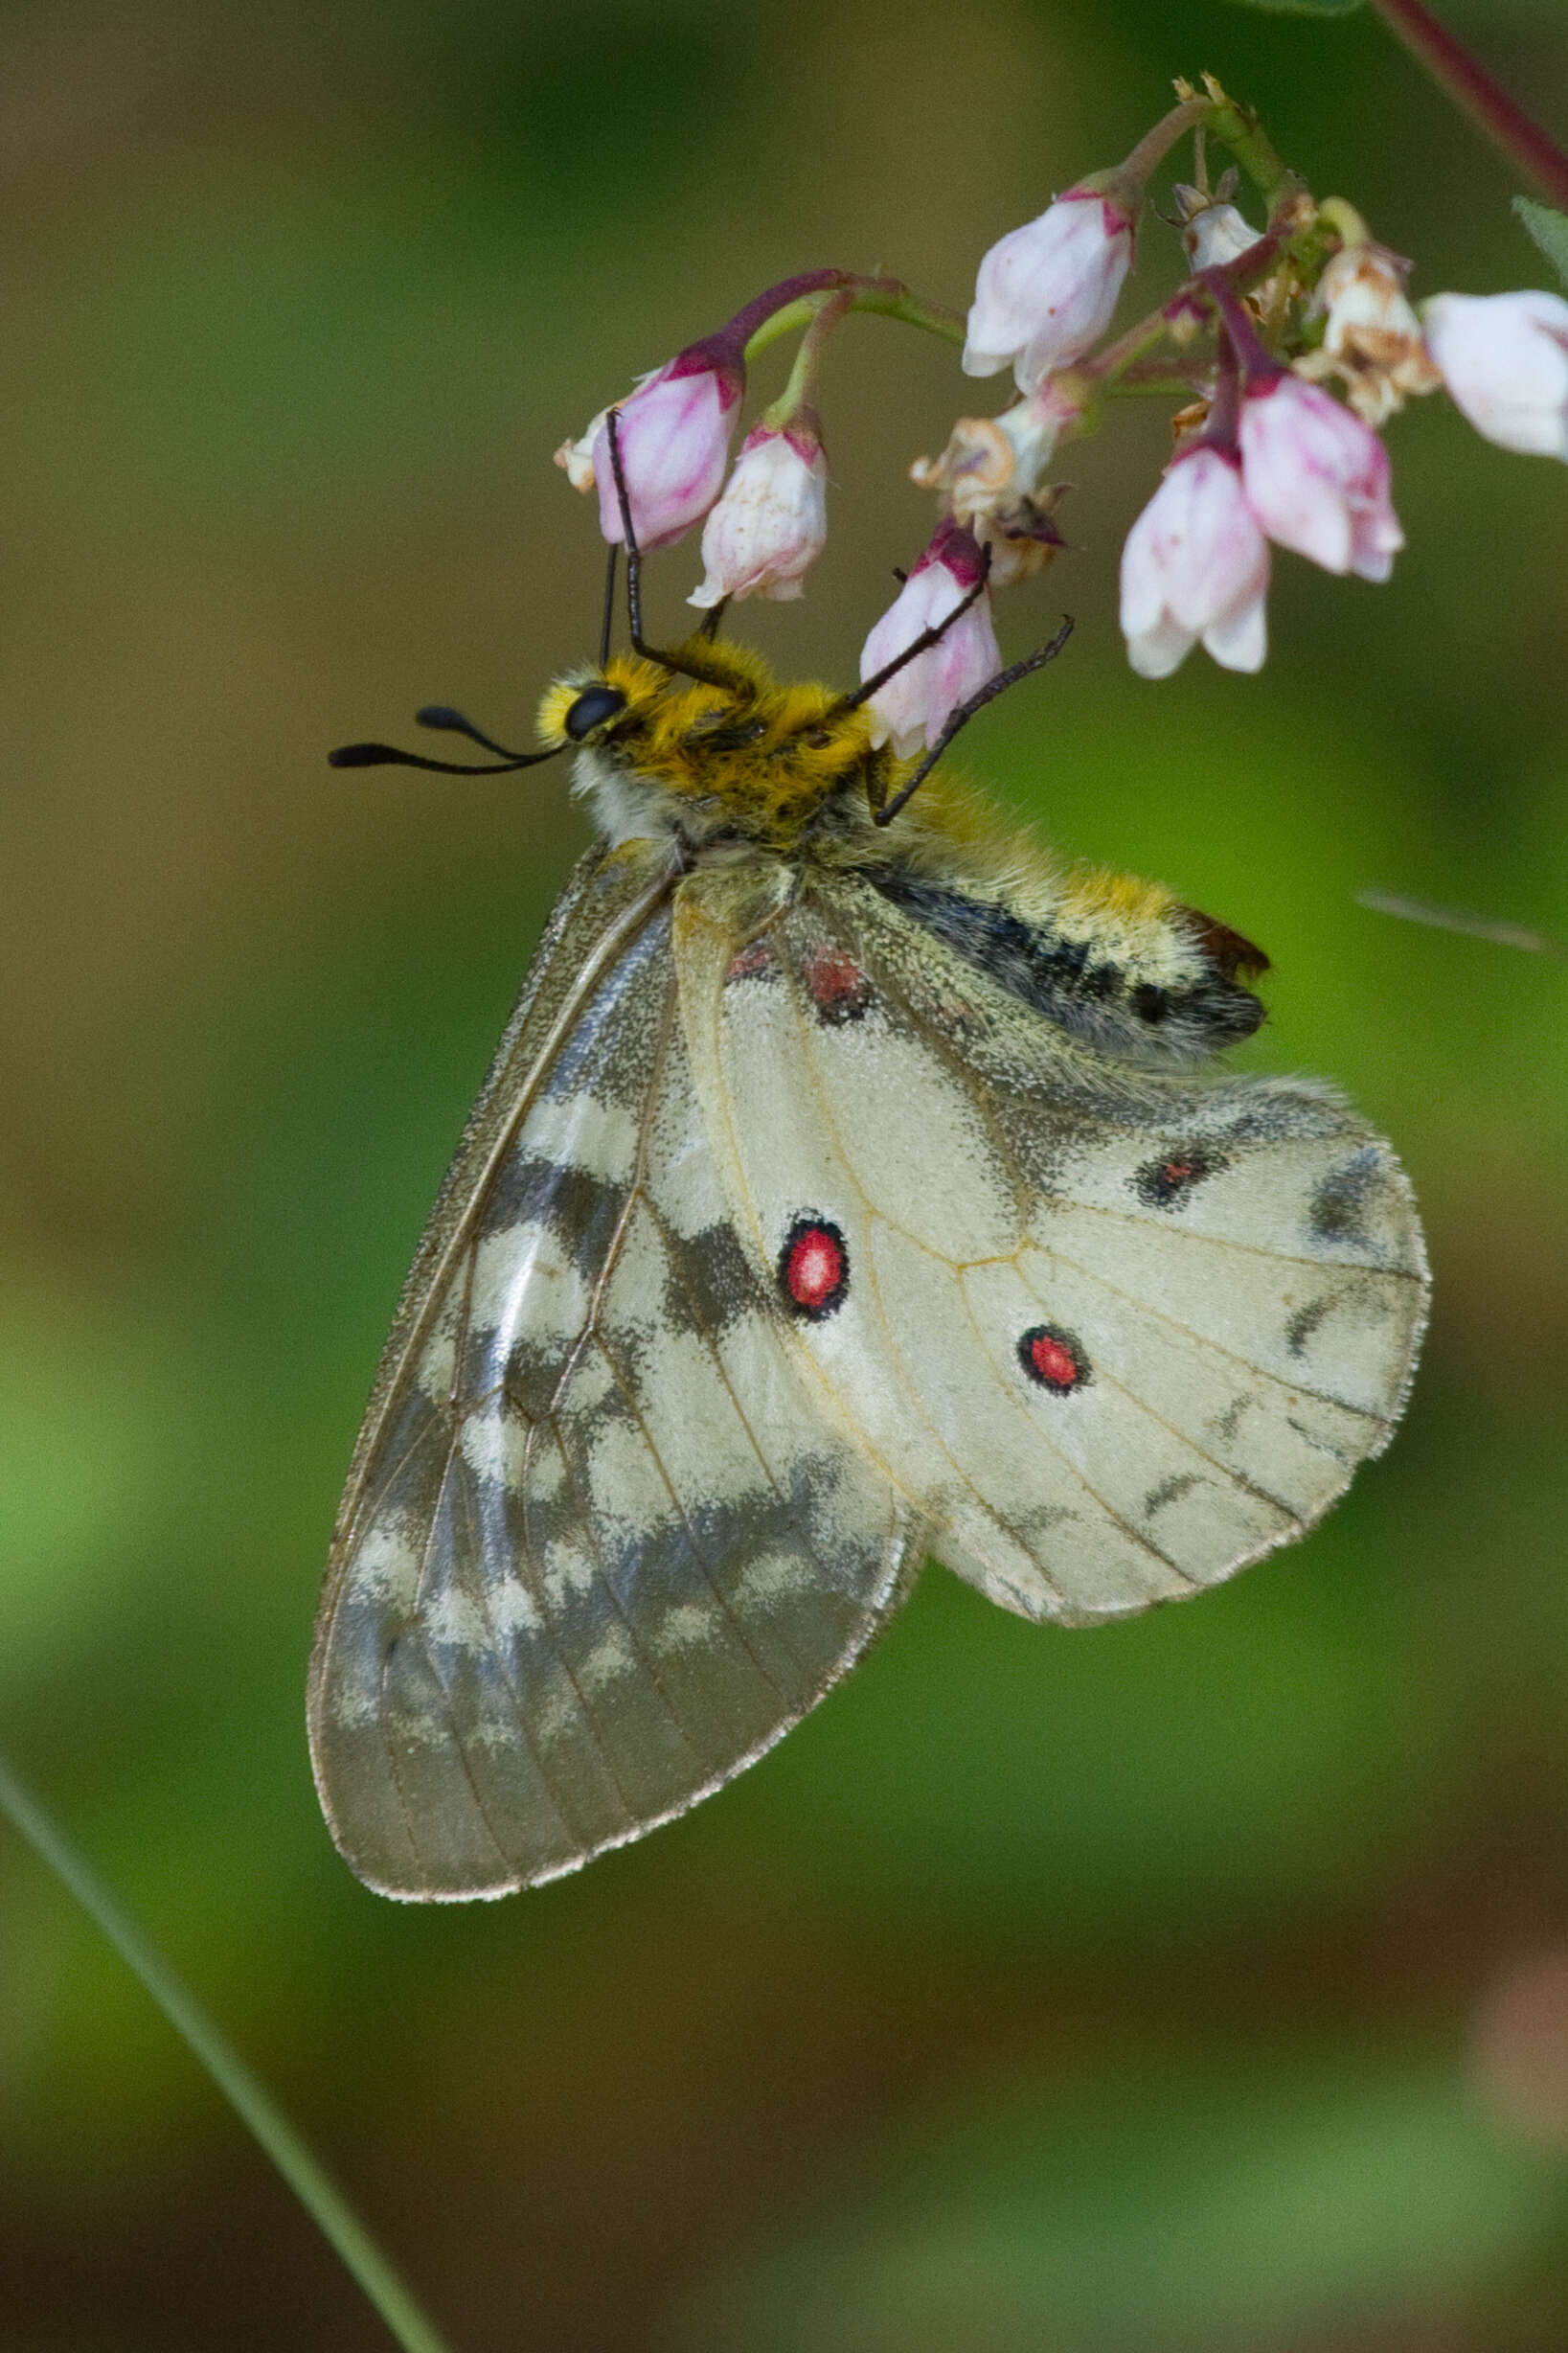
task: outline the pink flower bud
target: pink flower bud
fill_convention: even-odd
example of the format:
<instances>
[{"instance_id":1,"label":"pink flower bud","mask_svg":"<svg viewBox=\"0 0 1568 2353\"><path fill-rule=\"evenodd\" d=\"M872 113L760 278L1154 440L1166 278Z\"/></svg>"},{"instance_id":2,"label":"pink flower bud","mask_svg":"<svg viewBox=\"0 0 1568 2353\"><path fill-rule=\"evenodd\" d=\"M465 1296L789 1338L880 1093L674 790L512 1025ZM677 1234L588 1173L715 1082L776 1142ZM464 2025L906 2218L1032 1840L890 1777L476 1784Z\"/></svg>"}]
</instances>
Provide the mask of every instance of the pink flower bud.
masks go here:
<instances>
[{"instance_id":1,"label":"pink flower bud","mask_svg":"<svg viewBox=\"0 0 1568 2353\"><path fill-rule=\"evenodd\" d=\"M897 672L868 703L875 743L891 739L896 756L902 759L934 742L956 707L1002 670L988 588L938 641ZM944 519L895 601L870 632L859 659L862 681L882 669L925 630L943 622L984 576L984 557L972 534L949 516Z\"/></svg>"},{"instance_id":2,"label":"pink flower bud","mask_svg":"<svg viewBox=\"0 0 1568 2353\"><path fill-rule=\"evenodd\" d=\"M712 607L726 599L759 595L778 602L802 596L801 578L825 544L827 464L820 440L804 420L782 431L761 424L748 435L720 500L709 512L700 543L706 578L688 602L698 607Z\"/></svg>"},{"instance_id":3,"label":"pink flower bud","mask_svg":"<svg viewBox=\"0 0 1568 2353\"><path fill-rule=\"evenodd\" d=\"M1477 430L1501 446L1517 452L1568 458L1568 302L1549 291L1524 290L1483 298L1443 293L1422 307L1427 348L1455 402Z\"/></svg>"},{"instance_id":4,"label":"pink flower bud","mask_svg":"<svg viewBox=\"0 0 1568 2353\"><path fill-rule=\"evenodd\" d=\"M1110 319L1132 257L1132 218L1119 201L1084 187L1067 191L1037 218L1004 237L984 257L978 274L975 300L969 311L963 367L971 376L992 376L1012 361L1020 390L1030 393L1053 370L1078 358L1101 336Z\"/></svg>"},{"instance_id":5,"label":"pink flower bud","mask_svg":"<svg viewBox=\"0 0 1568 2353\"><path fill-rule=\"evenodd\" d=\"M699 343L650 376L618 407L618 443L636 543L643 553L678 541L718 497L743 387L743 375L737 364L716 361L711 347ZM593 481L599 492L601 530L607 542L620 543L625 536L605 422L594 437L591 460Z\"/></svg>"},{"instance_id":6,"label":"pink flower bud","mask_svg":"<svg viewBox=\"0 0 1568 2353\"><path fill-rule=\"evenodd\" d=\"M1160 679L1173 672L1199 637L1216 662L1233 671L1257 672L1266 654L1265 599L1270 564L1267 543L1243 496L1238 461L1229 453L1202 444L1177 456L1170 465L1160 487L1134 524L1124 547L1121 569L1121 621L1132 668L1142 676Z\"/></svg>"},{"instance_id":7,"label":"pink flower bud","mask_svg":"<svg viewBox=\"0 0 1568 2353\"><path fill-rule=\"evenodd\" d=\"M1172 191L1185 222L1180 238L1193 272L1231 263L1251 248L1263 233L1251 225L1236 206L1224 200L1210 200L1198 189L1180 184Z\"/></svg>"},{"instance_id":8,"label":"pink flower bud","mask_svg":"<svg viewBox=\"0 0 1568 2353\"><path fill-rule=\"evenodd\" d=\"M1372 581L1386 581L1404 537L1389 499L1389 464L1383 445L1366 424L1320 388L1287 373L1255 381L1242 396L1238 432L1243 486L1248 506L1268 537L1338 574L1353 573Z\"/></svg>"}]
</instances>

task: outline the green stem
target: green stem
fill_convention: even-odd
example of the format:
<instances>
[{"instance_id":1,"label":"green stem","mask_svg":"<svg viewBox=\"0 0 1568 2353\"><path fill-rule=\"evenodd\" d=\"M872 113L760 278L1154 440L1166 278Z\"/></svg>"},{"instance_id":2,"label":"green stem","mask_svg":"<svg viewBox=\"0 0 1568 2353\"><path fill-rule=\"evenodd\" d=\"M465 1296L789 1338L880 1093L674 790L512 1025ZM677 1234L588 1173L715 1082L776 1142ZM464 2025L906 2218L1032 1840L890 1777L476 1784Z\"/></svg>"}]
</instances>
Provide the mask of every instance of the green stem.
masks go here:
<instances>
[{"instance_id":1,"label":"green stem","mask_svg":"<svg viewBox=\"0 0 1568 2353\"><path fill-rule=\"evenodd\" d=\"M939 335L961 347L966 337L964 315L915 295L899 280L851 279L843 288L805 297L777 310L756 331L745 345L744 357L748 366L762 351L784 335L809 325L820 308L842 292L849 296L845 308L888 316Z\"/></svg>"},{"instance_id":2,"label":"green stem","mask_svg":"<svg viewBox=\"0 0 1568 2353\"><path fill-rule=\"evenodd\" d=\"M1372 0L1372 4L1391 30L1433 78L1508 158L1556 206L1568 211L1568 154L1541 129L1449 31L1418 0Z\"/></svg>"},{"instance_id":3,"label":"green stem","mask_svg":"<svg viewBox=\"0 0 1568 2353\"><path fill-rule=\"evenodd\" d=\"M448 2353L445 2344L294 2129L157 1950L1 1756L0 1809L86 1911L198 2060L323 2232L406 2353Z\"/></svg>"},{"instance_id":4,"label":"green stem","mask_svg":"<svg viewBox=\"0 0 1568 2353\"><path fill-rule=\"evenodd\" d=\"M1257 113L1231 101L1211 79L1208 82L1209 103L1204 118L1204 129L1226 147L1252 182L1271 214L1286 190L1291 176L1263 130Z\"/></svg>"},{"instance_id":5,"label":"green stem","mask_svg":"<svg viewBox=\"0 0 1568 2353\"><path fill-rule=\"evenodd\" d=\"M846 289L823 299L802 337L784 387L778 400L765 409L760 423L772 431L785 431L799 419L814 432L820 433L814 407L815 387L821 361L829 337L852 307L852 297Z\"/></svg>"}]
</instances>

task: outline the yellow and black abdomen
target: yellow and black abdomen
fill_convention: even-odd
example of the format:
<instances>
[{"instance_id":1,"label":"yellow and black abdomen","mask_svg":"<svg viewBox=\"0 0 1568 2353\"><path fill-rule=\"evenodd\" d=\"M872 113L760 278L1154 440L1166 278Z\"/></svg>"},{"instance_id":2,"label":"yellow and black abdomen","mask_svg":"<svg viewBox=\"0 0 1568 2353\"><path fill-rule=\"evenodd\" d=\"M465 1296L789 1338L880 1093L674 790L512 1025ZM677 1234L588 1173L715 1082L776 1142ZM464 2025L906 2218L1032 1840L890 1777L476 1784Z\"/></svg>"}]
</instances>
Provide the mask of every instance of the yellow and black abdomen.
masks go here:
<instances>
[{"instance_id":1,"label":"yellow and black abdomen","mask_svg":"<svg viewBox=\"0 0 1568 2353\"><path fill-rule=\"evenodd\" d=\"M1125 878L1095 875L1064 887L1054 910L1021 912L1000 893L972 892L948 880L893 862L860 868L861 877L893 904L1000 986L1079 1039L1119 1059L1147 1062L1186 1062L1210 1055L1251 1036L1264 1018L1264 1006L1238 976L1266 970L1267 958L1239 935L1175 901L1168 892Z\"/></svg>"}]
</instances>

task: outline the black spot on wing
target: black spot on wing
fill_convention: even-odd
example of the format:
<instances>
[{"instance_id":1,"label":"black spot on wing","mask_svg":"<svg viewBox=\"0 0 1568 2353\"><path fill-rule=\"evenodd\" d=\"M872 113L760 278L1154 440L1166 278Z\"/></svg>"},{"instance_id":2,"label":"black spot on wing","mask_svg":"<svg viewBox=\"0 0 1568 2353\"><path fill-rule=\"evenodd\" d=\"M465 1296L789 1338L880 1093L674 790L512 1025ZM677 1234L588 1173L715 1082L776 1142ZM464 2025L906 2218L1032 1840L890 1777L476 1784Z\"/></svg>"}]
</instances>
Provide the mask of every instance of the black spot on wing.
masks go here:
<instances>
[{"instance_id":1,"label":"black spot on wing","mask_svg":"<svg viewBox=\"0 0 1568 2353\"><path fill-rule=\"evenodd\" d=\"M1148 1520L1162 1509L1179 1500L1201 1483L1198 1473L1172 1473L1146 1494L1143 1504L1143 1516Z\"/></svg>"},{"instance_id":2,"label":"black spot on wing","mask_svg":"<svg viewBox=\"0 0 1568 2353\"><path fill-rule=\"evenodd\" d=\"M1323 1294L1299 1309L1291 1317L1286 1327L1287 1345L1291 1354L1297 1357L1304 1356L1307 1342L1329 1314L1335 1303L1330 1295Z\"/></svg>"},{"instance_id":3,"label":"black spot on wing","mask_svg":"<svg viewBox=\"0 0 1568 2353\"><path fill-rule=\"evenodd\" d=\"M1313 1233L1323 1240L1368 1244L1372 1239L1365 1227L1365 1217L1378 1188L1381 1173L1380 1155L1375 1146L1366 1145L1322 1179L1313 1192L1308 1208L1308 1222Z\"/></svg>"},{"instance_id":4,"label":"black spot on wing","mask_svg":"<svg viewBox=\"0 0 1568 2353\"><path fill-rule=\"evenodd\" d=\"M716 1336L743 1314L769 1312L771 1306L733 1225L720 1221L687 1238L663 1225L661 1236L670 1266L664 1292L664 1315L680 1330L694 1328Z\"/></svg>"},{"instance_id":5,"label":"black spot on wing","mask_svg":"<svg viewBox=\"0 0 1568 2353\"><path fill-rule=\"evenodd\" d=\"M543 1158L520 1156L507 1163L497 1176L485 1220L487 1241L511 1226L543 1226L552 1233L582 1274L591 1278L602 1268L625 1205L629 1188L568 1164Z\"/></svg>"},{"instance_id":6,"label":"black spot on wing","mask_svg":"<svg viewBox=\"0 0 1568 2353\"><path fill-rule=\"evenodd\" d=\"M1216 1173L1227 1164L1223 1156L1208 1150L1195 1147L1176 1149L1142 1165L1128 1181L1136 1197L1149 1208L1177 1209L1203 1179Z\"/></svg>"}]
</instances>

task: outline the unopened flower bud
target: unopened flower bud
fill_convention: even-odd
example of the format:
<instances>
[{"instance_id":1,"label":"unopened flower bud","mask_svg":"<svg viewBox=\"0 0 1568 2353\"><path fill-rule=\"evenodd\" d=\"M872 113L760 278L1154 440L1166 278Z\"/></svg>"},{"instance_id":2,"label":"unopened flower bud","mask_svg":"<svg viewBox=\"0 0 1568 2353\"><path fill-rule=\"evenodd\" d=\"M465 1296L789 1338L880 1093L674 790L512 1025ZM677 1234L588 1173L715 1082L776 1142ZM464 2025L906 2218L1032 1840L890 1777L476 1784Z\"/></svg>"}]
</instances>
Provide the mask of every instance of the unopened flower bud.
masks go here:
<instances>
[{"instance_id":1,"label":"unopened flower bud","mask_svg":"<svg viewBox=\"0 0 1568 2353\"><path fill-rule=\"evenodd\" d=\"M1511 451L1568 458L1568 302L1549 291L1523 290L1486 297L1441 294L1422 307L1427 347L1452 399L1472 424L1488 439Z\"/></svg>"},{"instance_id":2,"label":"unopened flower bud","mask_svg":"<svg viewBox=\"0 0 1568 2353\"><path fill-rule=\"evenodd\" d=\"M1337 574L1354 573L1373 582L1386 580L1404 538L1389 498L1389 464L1383 445L1368 426L1322 389L1287 373L1251 384L1242 398L1238 429L1243 487L1251 512L1270 538Z\"/></svg>"},{"instance_id":3,"label":"unopened flower bud","mask_svg":"<svg viewBox=\"0 0 1568 2353\"><path fill-rule=\"evenodd\" d=\"M1234 204L1210 198L1201 190L1179 183L1172 192L1183 217L1182 242L1191 269L1195 273L1209 267L1221 266L1237 259L1258 241L1263 232L1253 227Z\"/></svg>"},{"instance_id":4,"label":"unopened flower bud","mask_svg":"<svg viewBox=\"0 0 1568 2353\"><path fill-rule=\"evenodd\" d=\"M710 348L699 343L648 377L617 408L617 440L635 540L643 553L679 540L718 497L743 387L743 375L738 364L716 361ZM625 538L620 502L610 452L607 415L592 438L591 477L599 494L601 530L612 545ZM564 462L571 480L576 450Z\"/></svg>"},{"instance_id":5,"label":"unopened flower bud","mask_svg":"<svg viewBox=\"0 0 1568 2353\"><path fill-rule=\"evenodd\" d=\"M1243 495L1238 460L1227 451L1201 445L1179 454L1168 467L1160 488L1136 520L1124 547L1121 569L1121 622L1131 666L1142 676L1160 679L1173 672L1199 638L1216 662L1232 671L1257 672L1267 651L1264 601L1271 567L1267 543Z\"/></svg>"},{"instance_id":6,"label":"unopened flower bud","mask_svg":"<svg viewBox=\"0 0 1568 2353\"><path fill-rule=\"evenodd\" d=\"M1013 361L1020 390L1031 392L1050 372L1078 358L1096 342L1109 322L1132 258L1133 217L1121 200L1085 185L1068 191L1034 221L1008 234L989 250L980 265L962 365L968 375L993 375Z\"/></svg>"},{"instance_id":7,"label":"unopened flower bud","mask_svg":"<svg viewBox=\"0 0 1568 2353\"><path fill-rule=\"evenodd\" d=\"M929 647L903 665L869 701L875 743L891 739L896 756L903 760L935 742L955 708L998 674L1002 666L990 613L989 589L983 588L973 604ZM872 677L930 628L943 625L985 577L985 559L972 534L948 516L942 524L891 606L870 631L860 657L860 678Z\"/></svg>"},{"instance_id":8,"label":"unopened flower bud","mask_svg":"<svg viewBox=\"0 0 1568 2353\"><path fill-rule=\"evenodd\" d=\"M1350 403L1370 426L1377 427L1403 405L1404 398L1435 390L1441 379L1423 342L1420 324L1402 290L1408 264L1374 243L1347 245L1329 262L1319 281L1312 308L1328 314L1322 348L1297 363L1299 373L1314 380L1335 373L1342 377Z\"/></svg>"},{"instance_id":9,"label":"unopened flower bud","mask_svg":"<svg viewBox=\"0 0 1568 2353\"><path fill-rule=\"evenodd\" d=\"M706 577L688 601L698 608L757 595L779 601L802 596L801 577L821 551L826 537L826 460L820 441L807 419L802 417L782 431L760 423L747 437L721 497L708 514L700 543Z\"/></svg>"}]
</instances>

